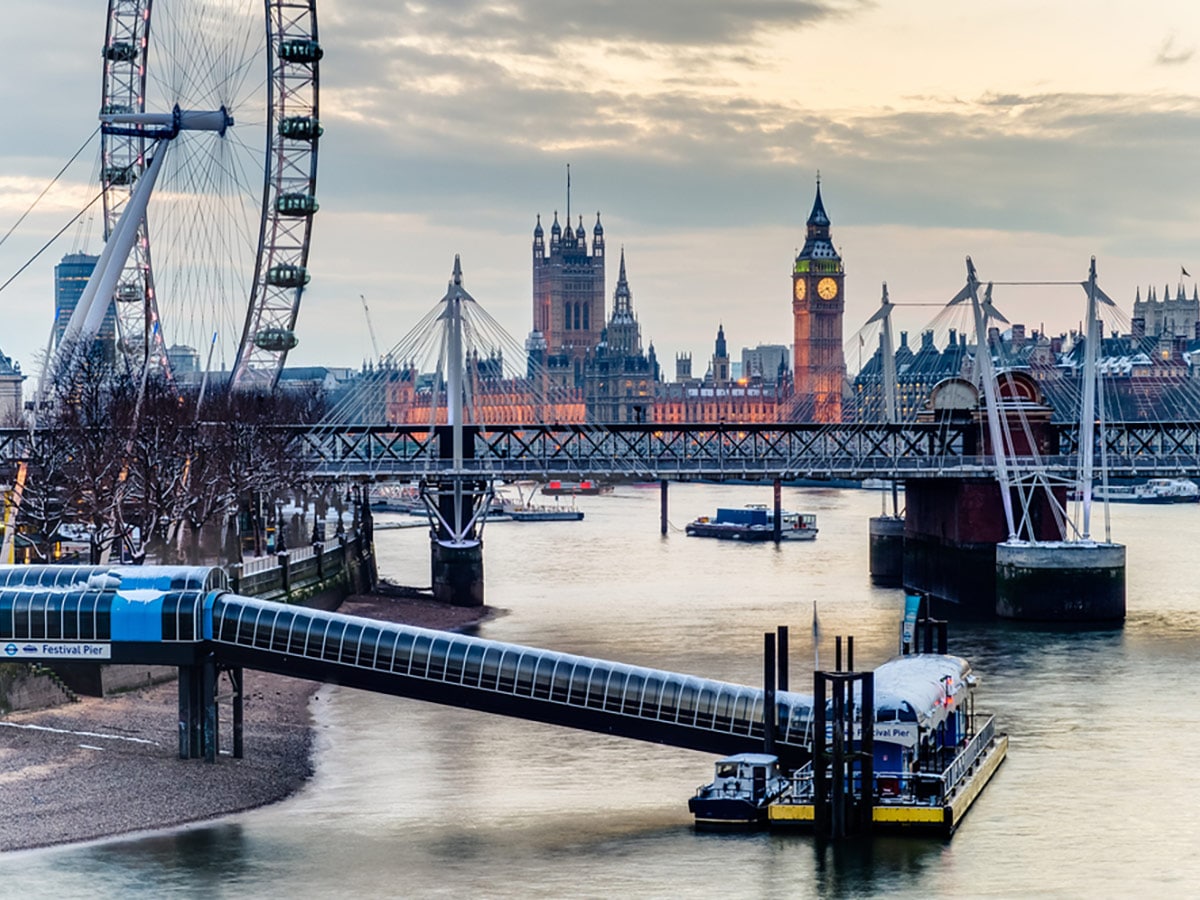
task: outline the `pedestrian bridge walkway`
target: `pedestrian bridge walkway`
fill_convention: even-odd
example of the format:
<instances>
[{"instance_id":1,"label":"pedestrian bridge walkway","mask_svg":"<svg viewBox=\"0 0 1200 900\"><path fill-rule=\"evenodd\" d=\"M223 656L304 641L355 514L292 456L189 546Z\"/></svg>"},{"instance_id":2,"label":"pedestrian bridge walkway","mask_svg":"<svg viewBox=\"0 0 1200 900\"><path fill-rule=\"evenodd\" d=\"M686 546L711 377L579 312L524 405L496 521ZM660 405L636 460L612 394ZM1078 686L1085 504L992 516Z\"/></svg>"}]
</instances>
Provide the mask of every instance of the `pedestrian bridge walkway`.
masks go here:
<instances>
[{"instance_id":1,"label":"pedestrian bridge walkway","mask_svg":"<svg viewBox=\"0 0 1200 900\"><path fill-rule=\"evenodd\" d=\"M762 750L764 739L764 690L716 680L250 598L227 592L219 569L156 567L0 566L0 648L9 660L172 664L192 674L180 680L181 721L204 734L207 720L215 729L215 679L218 671L247 668L720 754ZM808 759L811 737L811 697L789 692L776 693L775 748L781 757L798 765ZM181 756L199 755L181 727Z\"/></svg>"}]
</instances>

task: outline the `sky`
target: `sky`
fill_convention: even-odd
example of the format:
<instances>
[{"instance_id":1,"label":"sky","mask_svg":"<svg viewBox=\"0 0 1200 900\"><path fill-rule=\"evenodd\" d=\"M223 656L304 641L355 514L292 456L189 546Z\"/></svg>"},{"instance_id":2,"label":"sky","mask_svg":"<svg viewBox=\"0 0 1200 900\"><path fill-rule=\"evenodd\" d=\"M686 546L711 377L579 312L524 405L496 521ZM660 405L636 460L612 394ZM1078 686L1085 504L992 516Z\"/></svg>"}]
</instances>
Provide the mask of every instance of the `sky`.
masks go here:
<instances>
[{"instance_id":1,"label":"sky","mask_svg":"<svg viewBox=\"0 0 1200 900\"><path fill-rule=\"evenodd\" d=\"M952 0L594 0L585 4L545 0L319 0L322 124L311 271L289 363L358 366L374 353L360 295L367 299L380 346L396 345L443 294L457 253L468 290L520 342L531 328L531 239L536 217L566 216L566 165L571 165L571 217L582 214L589 237L599 210L608 244L608 307L624 247L635 313L668 372L680 351L707 360L719 324L732 348L791 341L790 274L820 174L822 194L846 268L845 334L850 335L875 311L886 280L899 328L919 332L962 284L969 254L985 281L1083 280L1094 255L1102 287L1129 312L1136 289L1176 287L1183 266L1200 277L1200 5L1191 0L994 0L983 4ZM58 0L52 20L44 4L22 3L8 13L11 31L34 39L7 42L0 93L11 115L0 139L0 234L4 234L95 128L105 16L102 3ZM50 331L54 263L75 247L100 252L94 229L70 229L1 292L0 349L32 372ZM95 145L0 248L0 282L7 280L94 194ZM1075 327L1085 313L1079 289L1005 287L995 303L1009 319L1054 333ZM155 0L156 15L177 0Z\"/></svg>"}]
</instances>

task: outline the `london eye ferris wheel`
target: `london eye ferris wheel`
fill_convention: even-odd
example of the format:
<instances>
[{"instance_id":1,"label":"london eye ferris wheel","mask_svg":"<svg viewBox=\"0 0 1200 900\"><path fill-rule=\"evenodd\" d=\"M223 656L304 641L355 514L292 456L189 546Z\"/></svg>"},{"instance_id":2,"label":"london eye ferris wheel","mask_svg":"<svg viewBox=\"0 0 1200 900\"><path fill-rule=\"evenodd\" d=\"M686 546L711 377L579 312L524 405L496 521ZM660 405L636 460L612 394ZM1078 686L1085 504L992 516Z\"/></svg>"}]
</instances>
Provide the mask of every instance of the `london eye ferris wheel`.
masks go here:
<instances>
[{"instance_id":1,"label":"london eye ferris wheel","mask_svg":"<svg viewBox=\"0 0 1200 900\"><path fill-rule=\"evenodd\" d=\"M105 249L97 268L107 265L110 275L98 288L96 321L114 300L119 353L138 371L144 366L170 371L168 348L182 344L203 353L211 346L234 388L273 388L288 352L296 345L295 324L303 291L310 278L307 263L316 199L317 150L321 131L318 103L320 49L314 0L109 0L103 63L101 187L103 192Z\"/></svg>"}]
</instances>

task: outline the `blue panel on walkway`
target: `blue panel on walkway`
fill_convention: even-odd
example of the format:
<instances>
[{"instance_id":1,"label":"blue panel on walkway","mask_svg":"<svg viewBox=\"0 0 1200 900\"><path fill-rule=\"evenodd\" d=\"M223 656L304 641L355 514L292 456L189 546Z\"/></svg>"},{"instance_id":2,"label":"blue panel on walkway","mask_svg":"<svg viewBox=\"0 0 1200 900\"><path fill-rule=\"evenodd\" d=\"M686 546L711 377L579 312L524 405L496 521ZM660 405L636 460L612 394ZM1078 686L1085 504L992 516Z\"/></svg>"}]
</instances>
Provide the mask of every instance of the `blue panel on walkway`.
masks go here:
<instances>
[{"instance_id":1,"label":"blue panel on walkway","mask_svg":"<svg viewBox=\"0 0 1200 900\"><path fill-rule=\"evenodd\" d=\"M164 591L151 588L118 590L113 597L111 609L111 633L113 641L161 641L163 637L163 609Z\"/></svg>"}]
</instances>

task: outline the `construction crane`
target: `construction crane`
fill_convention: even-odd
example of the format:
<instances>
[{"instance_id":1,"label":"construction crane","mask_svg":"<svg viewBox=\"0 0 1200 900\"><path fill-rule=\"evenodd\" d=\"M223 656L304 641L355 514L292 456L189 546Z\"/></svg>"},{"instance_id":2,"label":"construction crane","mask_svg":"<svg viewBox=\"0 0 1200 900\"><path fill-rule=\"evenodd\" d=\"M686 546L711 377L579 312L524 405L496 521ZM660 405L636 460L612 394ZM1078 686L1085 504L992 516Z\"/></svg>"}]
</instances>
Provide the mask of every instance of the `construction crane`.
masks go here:
<instances>
[{"instance_id":1,"label":"construction crane","mask_svg":"<svg viewBox=\"0 0 1200 900\"><path fill-rule=\"evenodd\" d=\"M382 358L370 314L368 305L364 295L360 293L360 299L362 303L376 360L378 362L382 361Z\"/></svg>"}]
</instances>

